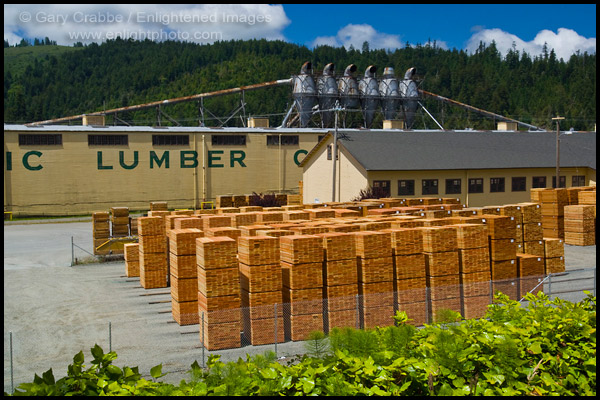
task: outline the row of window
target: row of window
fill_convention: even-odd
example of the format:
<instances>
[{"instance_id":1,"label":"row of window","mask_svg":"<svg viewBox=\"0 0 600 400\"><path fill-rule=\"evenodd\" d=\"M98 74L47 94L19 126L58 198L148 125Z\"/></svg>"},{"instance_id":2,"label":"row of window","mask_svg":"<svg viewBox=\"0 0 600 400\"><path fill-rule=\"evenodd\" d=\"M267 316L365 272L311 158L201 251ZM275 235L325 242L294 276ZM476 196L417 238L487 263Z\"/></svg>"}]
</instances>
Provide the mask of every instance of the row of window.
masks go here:
<instances>
[{"instance_id":1,"label":"row of window","mask_svg":"<svg viewBox=\"0 0 600 400\"><path fill-rule=\"evenodd\" d=\"M19 134L19 145L23 146L46 145L62 145L62 134ZM88 145L101 146L115 146L128 145L128 135L88 135ZM189 135L152 135L152 145L178 146L189 146ZM211 135L212 145L246 145L246 135L215 135ZM266 145L299 145L299 139L298 135L267 135Z\"/></svg>"},{"instance_id":2,"label":"row of window","mask_svg":"<svg viewBox=\"0 0 600 400\"><path fill-rule=\"evenodd\" d=\"M421 195L436 195L441 194L439 188L438 179L423 179L421 182ZM462 179L445 179L445 194L449 195L462 194ZM415 195L415 180L398 180L398 195ZM506 179L502 177L490 178L489 183L489 192L493 193L504 192L506 191L505 183ZM468 181L468 193L484 193L484 178L470 178ZM527 191L527 177L511 177L511 191L516 192ZM373 182L373 187L383 190L386 194L391 196L391 181L387 180L377 180ZM537 177L532 177L532 188L547 188L546 176L539 176ZM585 186L585 176L572 176L572 187ZM561 176L559 180L560 187L566 187L566 176ZM556 180L554 176L552 178L552 187L556 186Z\"/></svg>"}]
</instances>

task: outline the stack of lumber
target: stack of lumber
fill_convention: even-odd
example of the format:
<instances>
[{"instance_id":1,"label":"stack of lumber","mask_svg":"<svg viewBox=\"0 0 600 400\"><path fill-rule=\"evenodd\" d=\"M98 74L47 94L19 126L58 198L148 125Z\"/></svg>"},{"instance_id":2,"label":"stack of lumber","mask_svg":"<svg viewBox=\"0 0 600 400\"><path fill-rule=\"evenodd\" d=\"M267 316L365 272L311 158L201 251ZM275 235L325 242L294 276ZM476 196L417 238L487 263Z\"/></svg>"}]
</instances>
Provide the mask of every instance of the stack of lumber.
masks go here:
<instances>
[{"instance_id":1,"label":"stack of lumber","mask_svg":"<svg viewBox=\"0 0 600 400\"><path fill-rule=\"evenodd\" d=\"M429 297L431 301L429 302L430 310L429 314L434 322L438 320L438 314L441 309L448 309L461 313L461 307L460 284L459 269L459 258L457 240L457 228L451 225L437 226L417 228L423 231L423 247L426 263L426 278L429 289Z\"/></svg>"},{"instance_id":2,"label":"stack of lumber","mask_svg":"<svg viewBox=\"0 0 600 400\"><path fill-rule=\"evenodd\" d=\"M544 250L545 274L559 273L565 271L564 250L564 242L562 239L548 238L543 238L544 246Z\"/></svg>"},{"instance_id":3,"label":"stack of lumber","mask_svg":"<svg viewBox=\"0 0 600 400\"><path fill-rule=\"evenodd\" d=\"M139 243L128 243L124 245L124 253L126 273L126 277L140 277L139 254Z\"/></svg>"},{"instance_id":4,"label":"stack of lumber","mask_svg":"<svg viewBox=\"0 0 600 400\"><path fill-rule=\"evenodd\" d=\"M457 237L457 244L459 256L459 279L461 287L462 309L462 314L464 318L480 318L484 316L490 302L491 290L490 283L491 277L489 251L487 226L482 224L457 224L452 226L456 227Z\"/></svg>"},{"instance_id":5,"label":"stack of lumber","mask_svg":"<svg viewBox=\"0 0 600 400\"><path fill-rule=\"evenodd\" d=\"M217 208L216 210L216 214L220 215L224 215L235 213L240 213L240 208L236 207L225 207L221 208Z\"/></svg>"},{"instance_id":6,"label":"stack of lumber","mask_svg":"<svg viewBox=\"0 0 600 400\"><path fill-rule=\"evenodd\" d=\"M524 297L529 292L536 294L543 289L543 285L540 284L543 279L544 273L544 257L535 255L519 253L517 255L517 266L519 281L518 289L520 298Z\"/></svg>"},{"instance_id":7,"label":"stack of lumber","mask_svg":"<svg viewBox=\"0 0 600 400\"><path fill-rule=\"evenodd\" d=\"M204 231L210 228L225 227L231 227L231 219L229 216L221 215L202 215L201 218L203 222L203 229Z\"/></svg>"},{"instance_id":8,"label":"stack of lumber","mask_svg":"<svg viewBox=\"0 0 600 400\"><path fill-rule=\"evenodd\" d=\"M267 225L248 225L246 226L240 226L239 228L241 232L241 236L256 236L256 235L259 230L263 230L274 229Z\"/></svg>"},{"instance_id":9,"label":"stack of lumber","mask_svg":"<svg viewBox=\"0 0 600 400\"><path fill-rule=\"evenodd\" d=\"M208 237L228 237L237 241L241 234L241 230L236 228L230 227L217 227L215 228L209 228L204 230L205 236Z\"/></svg>"},{"instance_id":10,"label":"stack of lumber","mask_svg":"<svg viewBox=\"0 0 600 400\"><path fill-rule=\"evenodd\" d=\"M546 189L539 191L539 200L541 207L543 233L543 237L564 239L564 208L568 203L568 195L566 189L560 188L555 188L553 189Z\"/></svg>"},{"instance_id":11,"label":"stack of lumber","mask_svg":"<svg viewBox=\"0 0 600 400\"><path fill-rule=\"evenodd\" d=\"M198 281L196 263L196 239L204 236L203 232L196 228L185 228L183 229L171 229L169 236L169 263L170 277L172 314L175 321L180 325L198 324Z\"/></svg>"},{"instance_id":12,"label":"stack of lumber","mask_svg":"<svg viewBox=\"0 0 600 400\"><path fill-rule=\"evenodd\" d=\"M310 332L316 330L323 331L323 251L322 238L312 235L292 235L279 237L284 302L289 303L289 312L284 313L284 322L285 336L293 341L305 340Z\"/></svg>"},{"instance_id":13,"label":"stack of lumber","mask_svg":"<svg viewBox=\"0 0 600 400\"><path fill-rule=\"evenodd\" d=\"M108 254L108 250L96 250L96 248L104 243L109 240L110 234L110 229L109 212L94 212L92 215L93 241L93 245L94 253L96 255Z\"/></svg>"},{"instance_id":14,"label":"stack of lumber","mask_svg":"<svg viewBox=\"0 0 600 400\"><path fill-rule=\"evenodd\" d=\"M231 207L233 206L233 196L225 195L218 195L216 198L216 208L220 208Z\"/></svg>"},{"instance_id":15,"label":"stack of lumber","mask_svg":"<svg viewBox=\"0 0 600 400\"><path fill-rule=\"evenodd\" d=\"M260 224L266 223L269 222L282 222L283 218L284 212L276 211L262 211L260 212L256 212L257 219L256 222Z\"/></svg>"},{"instance_id":16,"label":"stack of lumber","mask_svg":"<svg viewBox=\"0 0 600 400\"><path fill-rule=\"evenodd\" d=\"M188 217L180 218L175 219L174 226L175 229L183 229L194 228L202 230L203 228L203 222L200 218L191 216L192 217Z\"/></svg>"},{"instance_id":17,"label":"stack of lumber","mask_svg":"<svg viewBox=\"0 0 600 400\"><path fill-rule=\"evenodd\" d=\"M283 214L283 221L302 220L309 220L310 218L310 213L305 210L290 210L288 211L284 211Z\"/></svg>"},{"instance_id":18,"label":"stack of lumber","mask_svg":"<svg viewBox=\"0 0 600 400\"><path fill-rule=\"evenodd\" d=\"M580 191L578 194L578 204L581 205L596 205L596 192L595 187L586 187L585 190Z\"/></svg>"},{"instance_id":19,"label":"stack of lumber","mask_svg":"<svg viewBox=\"0 0 600 400\"><path fill-rule=\"evenodd\" d=\"M565 226L564 239L566 244L581 246L595 245L595 205L585 205L570 205L564 207L564 222Z\"/></svg>"},{"instance_id":20,"label":"stack of lumber","mask_svg":"<svg viewBox=\"0 0 600 400\"><path fill-rule=\"evenodd\" d=\"M541 207L539 203L525 202L519 204L521 208L522 220L522 232L523 242L522 251L518 252L542 256L544 255L543 243L539 242L543 240L543 229L542 222Z\"/></svg>"},{"instance_id":21,"label":"stack of lumber","mask_svg":"<svg viewBox=\"0 0 600 400\"><path fill-rule=\"evenodd\" d=\"M201 237L196 239L196 250L198 297L198 309L200 328L200 339L204 347L211 351L241 346L240 333L240 308L241 304L240 279L237 258L237 246L235 240L227 237Z\"/></svg>"},{"instance_id":22,"label":"stack of lumber","mask_svg":"<svg viewBox=\"0 0 600 400\"><path fill-rule=\"evenodd\" d=\"M150 211L168 211L168 206L166 201L158 201L154 202L150 202Z\"/></svg>"},{"instance_id":23,"label":"stack of lumber","mask_svg":"<svg viewBox=\"0 0 600 400\"><path fill-rule=\"evenodd\" d=\"M137 217L130 217L130 235L132 236L136 236L138 235L137 228Z\"/></svg>"},{"instance_id":24,"label":"stack of lumber","mask_svg":"<svg viewBox=\"0 0 600 400\"><path fill-rule=\"evenodd\" d=\"M129 207L111 207L111 213L112 237L125 237L129 235ZM122 250L116 250L116 252L122 254ZM112 251L115 253L115 250Z\"/></svg>"},{"instance_id":25,"label":"stack of lumber","mask_svg":"<svg viewBox=\"0 0 600 400\"><path fill-rule=\"evenodd\" d=\"M512 299L518 300L517 269L516 257L517 251L517 245L515 236L516 228L516 222L513 217L496 215L483 215L485 223L488 229L488 233L491 265L491 278L493 282L492 289L495 294L498 290L507 295Z\"/></svg>"},{"instance_id":26,"label":"stack of lumber","mask_svg":"<svg viewBox=\"0 0 600 400\"><path fill-rule=\"evenodd\" d=\"M257 223L257 217L256 212L243 212L230 214L231 223L231 227L238 228L236 227L251 225Z\"/></svg>"},{"instance_id":27,"label":"stack of lumber","mask_svg":"<svg viewBox=\"0 0 600 400\"><path fill-rule=\"evenodd\" d=\"M260 235L253 236L241 236L238 240L238 247L239 271L241 290L242 320L243 337L253 345L267 344L284 341L284 329L282 287L282 275L280 263L279 239L272 237ZM277 330L277 337L275 339L274 326Z\"/></svg>"},{"instance_id":28,"label":"stack of lumber","mask_svg":"<svg viewBox=\"0 0 600 400\"><path fill-rule=\"evenodd\" d=\"M349 327L356 328L358 321L357 308L358 283L356 249L354 236L350 233L338 232L315 234L322 238L322 244L324 251L323 282L322 296L325 300L325 314L324 323L325 331L329 332L333 327Z\"/></svg>"},{"instance_id":29,"label":"stack of lumber","mask_svg":"<svg viewBox=\"0 0 600 400\"><path fill-rule=\"evenodd\" d=\"M358 263L358 289L360 302L359 307L360 323L363 328L372 328L376 326L386 326L393 325L394 291L394 281L393 260L391 242L391 233L382 231L362 231L353 233L355 240Z\"/></svg>"},{"instance_id":30,"label":"stack of lumber","mask_svg":"<svg viewBox=\"0 0 600 400\"><path fill-rule=\"evenodd\" d=\"M138 217L138 231L140 278L140 283L145 289L167 287L167 277L168 273L167 258L167 243L165 235L165 225L163 218L156 216Z\"/></svg>"},{"instance_id":31,"label":"stack of lumber","mask_svg":"<svg viewBox=\"0 0 600 400\"><path fill-rule=\"evenodd\" d=\"M423 230L412 228L393 228L382 232L390 232L394 271L395 309L406 312L411 323L418 326L428 322L427 317L427 290L425 256L423 253Z\"/></svg>"},{"instance_id":32,"label":"stack of lumber","mask_svg":"<svg viewBox=\"0 0 600 400\"><path fill-rule=\"evenodd\" d=\"M308 214L310 220L324 218L334 218L336 215L334 209L332 209L328 207L324 208L310 209L305 210Z\"/></svg>"}]
</instances>

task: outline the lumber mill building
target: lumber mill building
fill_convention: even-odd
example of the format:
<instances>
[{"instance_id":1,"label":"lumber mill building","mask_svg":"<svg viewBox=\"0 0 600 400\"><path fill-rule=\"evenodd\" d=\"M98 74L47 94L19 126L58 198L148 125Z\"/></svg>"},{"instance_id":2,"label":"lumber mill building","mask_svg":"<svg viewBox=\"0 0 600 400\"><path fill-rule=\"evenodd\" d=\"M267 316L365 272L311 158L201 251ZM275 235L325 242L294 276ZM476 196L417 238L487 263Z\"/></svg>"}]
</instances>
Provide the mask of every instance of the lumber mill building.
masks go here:
<instances>
[{"instance_id":1,"label":"lumber mill building","mask_svg":"<svg viewBox=\"0 0 600 400\"><path fill-rule=\"evenodd\" d=\"M136 210L148 210L150 201L167 201L170 208L205 208L220 195L239 195L261 193L302 194L304 203L350 200L368 186L385 188L392 197L453 196L469 207L529 201L531 188L552 187L556 164L556 133L473 107L418 89L415 68L408 68L403 79L395 77L393 68L385 68L382 77L376 78L376 66L369 66L361 79L355 77L356 65L350 64L341 76L334 75L334 64L326 64L322 74L314 74L308 61L298 74L286 79L156 102L20 125L4 125L4 210L15 215L79 215L121 206ZM241 105L234 113L244 110L244 92L269 87L291 85L293 102L280 126L270 128L268 117L241 118L244 127L224 127L233 115L218 126L208 128L204 123L203 98L241 94ZM595 132L561 132L560 187L596 185ZM492 117L498 121L498 131L460 131L444 129L425 108L420 100L424 95ZM196 100L200 106L199 127L161 126L161 115L177 125L163 110L167 105ZM158 117L156 126L131 126L116 115L156 107ZM424 110L440 130L413 130L416 117ZM345 127L345 115L354 111L361 115L360 127ZM336 131L338 160L333 180L332 145ZM59 125L77 120L82 122L76 125ZM112 125L105 122L112 116Z\"/></svg>"}]
</instances>

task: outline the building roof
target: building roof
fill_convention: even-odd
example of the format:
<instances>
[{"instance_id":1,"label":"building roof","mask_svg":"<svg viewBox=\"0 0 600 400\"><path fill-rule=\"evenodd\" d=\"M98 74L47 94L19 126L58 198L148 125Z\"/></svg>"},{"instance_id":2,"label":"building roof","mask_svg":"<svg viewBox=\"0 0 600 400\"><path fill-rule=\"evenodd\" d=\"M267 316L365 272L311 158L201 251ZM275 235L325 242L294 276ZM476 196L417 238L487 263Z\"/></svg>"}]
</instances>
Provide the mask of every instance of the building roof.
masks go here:
<instances>
[{"instance_id":1,"label":"building roof","mask_svg":"<svg viewBox=\"0 0 600 400\"><path fill-rule=\"evenodd\" d=\"M508 131L385 131L381 130L355 131L340 130L339 145L349 153L367 170L423 170L523 168L544 168L556 166L556 132ZM560 141L560 167L588 167L596 170L596 132L561 132ZM320 145L328 139L329 135L306 156L300 166L304 166Z\"/></svg>"}]
</instances>

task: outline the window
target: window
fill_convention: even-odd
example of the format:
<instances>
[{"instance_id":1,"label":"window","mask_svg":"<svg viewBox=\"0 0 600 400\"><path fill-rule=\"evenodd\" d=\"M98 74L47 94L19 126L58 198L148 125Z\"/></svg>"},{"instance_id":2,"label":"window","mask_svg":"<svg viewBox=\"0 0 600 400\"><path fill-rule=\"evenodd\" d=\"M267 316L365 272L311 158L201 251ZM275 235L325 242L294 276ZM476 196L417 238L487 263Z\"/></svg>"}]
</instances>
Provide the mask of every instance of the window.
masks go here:
<instances>
[{"instance_id":1,"label":"window","mask_svg":"<svg viewBox=\"0 0 600 400\"><path fill-rule=\"evenodd\" d=\"M471 178L473 179L469 179L469 183L468 192L471 193L483 193L483 179L481 178Z\"/></svg>"},{"instance_id":2,"label":"window","mask_svg":"<svg viewBox=\"0 0 600 400\"><path fill-rule=\"evenodd\" d=\"M503 178L490 178L490 192L504 192L505 190L505 179Z\"/></svg>"},{"instance_id":3,"label":"window","mask_svg":"<svg viewBox=\"0 0 600 400\"><path fill-rule=\"evenodd\" d=\"M512 191L515 192L522 191L526 191L526 177L513 177L512 180Z\"/></svg>"},{"instance_id":4,"label":"window","mask_svg":"<svg viewBox=\"0 0 600 400\"><path fill-rule=\"evenodd\" d=\"M559 182L560 186L558 187L562 188L566 188L566 177L564 176L560 176ZM552 179L552 188L556 188L556 176L553 176Z\"/></svg>"},{"instance_id":5,"label":"window","mask_svg":"<svg viewBox=\"0 0 600 400\"><path fill-rule=\"evenodd\" d=\"M532 180L532 188L546 188L546 177L544 176L539 176L537 177L533 177Z\"/></svg>"},{"instance_id":6,"label":"window","mask_svg":"<svg viewBox=\"0 0 600 400\"><path fill-rule=\"evenodd\" d=\"M29 146L30 145L62 145L62 134L19 134L19 145Z\"/></svg>"},{"instance_id":7,"label":"window","mask_svg":"<svg viewBox=\"0 0 600 400\"><path fill-rule=\"evenodd\" d=\"M436 179L432 179L428 180L422 180L422 194L425 195L434 194L438 194L438 180Z\"/></svg>"},{"instance_id":8,"label":"window","mask_svg":"<svg viewBox=\"0 0 600 400\"><path fill-rule=\"evenodd\" d=\"M246 135L212 135L212 145L246 145Z\"/></svg>"},{"instance_id":9,"label":"window","mask_svg":"<svg viewBox=\"0 0 600 400\"><path fill-rule=\"evenodd\" d=\"M388 180L382 180L380 181L373 181L373 191L374 195L378 198L383 197L388 197L391 195L390 186L390 181Z\"/></svg>"},{"instance_id":10,"label":"window","mask_svg":"<svg viewBox=\"0 0 600 400\"><path fill-rule=\"evenodd\" d=\"M446 179L446 194L460 194L461 192L461 179Z\"/></svg>"},{"instance_id":11,"label":"window","mask_svg":"<svg viewBox=\"0 0 600 400\"><path fill-rule=\"evenodd\" d=\"M414 195L415 193L415 181L413 180L399 180L398 183L398 194L401 195Z\"/></svg>"},{"instance_id":12,"label":"window","mask_svg":"<svg viewBox=\"0 0 600 400\"><path fill-rule=\"evenodd\" d=\"M299 143L299 136L297 135L282 135L281 138L281 145L298 145ZM278 135L268 135L267 138L267 145L279 145L279 140L280 136Z\"/></svg>"},{"instance_id":13,"label":"window","mask_svg":"<svg viewBox=\"0 0 600 400\"><path fill-rule=\"evenodd\" d=\"M585 176L572 176L572 186L574 187L581 186L585 186Z\"/></svg>"},{"instance_id":14,"label":"window","mask_svg":"<svg viewBox=\"0 0 600 400\"><path fill-rule=\"evenodd\" d=\"M128 135L88 135L88 145L92 146L93 145L106 145L113 146L124 145L128 145Z\"/></svg>"},{"instance_id":15,"label":"window","mask_svg":"<svg viewBox=\"0 0 600 400\"><path fill-rule=\"evenodd\" d=\"M185 146L189 145L189 135L152 135L153 145L175 145L179 146L180 145Z\"/></svg>"}]
</instances>

